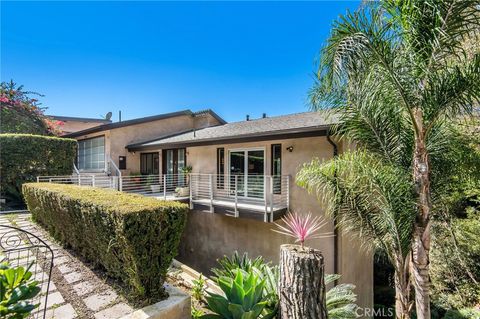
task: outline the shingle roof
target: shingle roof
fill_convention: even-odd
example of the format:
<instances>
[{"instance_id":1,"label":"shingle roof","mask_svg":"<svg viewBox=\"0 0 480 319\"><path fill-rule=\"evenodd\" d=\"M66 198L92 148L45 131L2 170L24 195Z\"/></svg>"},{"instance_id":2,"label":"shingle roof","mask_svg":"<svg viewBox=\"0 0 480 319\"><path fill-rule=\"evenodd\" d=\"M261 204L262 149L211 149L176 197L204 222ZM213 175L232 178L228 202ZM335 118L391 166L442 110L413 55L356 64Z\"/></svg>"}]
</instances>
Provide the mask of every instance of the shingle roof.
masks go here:
<instances>
[{"instance_id":1,"label":"shingle roof","mask_svg":"<svg viewBox=\"0 0 480 319\"><path fill-rule=\"evenodd\" d=\"M156 139L133 144L126 146L130 150L136 150L158 148L169 146L196 145L218 144L226 141L234 139L238 140L252 138L260 139L264 137L268 139L276 135L297 134L309 132L325 132L333 124L337 122L336 116L327 117L325 112L305 112L300 113L242 121L238 122L229 123L222 125L204 128L194 131L183 132L179 134L161 137Z\"/></svg>"},{"instance_id":2,"label":"shingle roof","mask_svg":"<svg viewBox=\"0 0 480 319\"><path fill-rule=\"evenodd\" d=\"M183 115L198 116L206 114L210 114L222 124L226 123L226 121L213 111L209 109L202 110L197 112L193 112L187 109L187 110L169 113L146 117L129 120L101 125L95 127L72 133L66 135L63 137L76 137L97 132L118 128L133 125L144 123L158 120L170 118Z\"/></svg>"},{"instance_id":3,"label":"shingle roof","mask_svg":"<svg viewBox=\"0 0 480 319\"><path fill-rule=\"evenodd\" d=\"M47 116L56 120L63 121L75 121L82 122L107 123L111 123L111 120L109 120L101 118L87 118L77 117L63 116L51 115L47 115Z\"/></svg>"}]
</instances>

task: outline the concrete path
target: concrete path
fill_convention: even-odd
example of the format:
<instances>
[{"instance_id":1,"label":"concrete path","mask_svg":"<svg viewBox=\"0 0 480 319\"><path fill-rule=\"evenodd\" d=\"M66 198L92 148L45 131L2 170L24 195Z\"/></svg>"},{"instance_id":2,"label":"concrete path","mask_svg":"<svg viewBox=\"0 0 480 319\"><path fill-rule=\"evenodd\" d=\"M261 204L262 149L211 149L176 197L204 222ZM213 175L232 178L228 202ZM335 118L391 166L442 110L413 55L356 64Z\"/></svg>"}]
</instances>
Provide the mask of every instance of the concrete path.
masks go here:
<instances>
[{"instance_id":1,"label":"concrete path","mask_svg":"<svg viewBox=\"0 0 480 319\"><path fill-rule=\"evenodd\" d=\"M126 302L125 298L119 296L112 286L111 281L107 280L106 277L94 272L89 268L79 259L68 251L57 244L53 240L43 229L32 222L30 214L9 214L11 215L0 214L0 225L8 225L20 228L30 232L42 239L54 250L54 266L52 270L52 275L47 304L48 308L46 318L68 319L77 318L114 319L122 317L136 310Z\"/></svg>"}]
</instances>

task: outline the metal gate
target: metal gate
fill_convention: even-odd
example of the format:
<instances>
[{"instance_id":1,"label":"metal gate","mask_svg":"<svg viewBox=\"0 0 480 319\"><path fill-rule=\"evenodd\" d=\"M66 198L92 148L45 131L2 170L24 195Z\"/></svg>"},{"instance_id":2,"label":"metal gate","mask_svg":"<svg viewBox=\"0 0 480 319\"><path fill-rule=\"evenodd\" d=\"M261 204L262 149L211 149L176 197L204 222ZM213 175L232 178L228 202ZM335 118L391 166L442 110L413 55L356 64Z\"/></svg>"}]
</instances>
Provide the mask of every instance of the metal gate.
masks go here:
<instances>
[{"instance_id":1,"label":"metal gate","mask_svg":"<svg viewBox=\"0 0 480 319\"><path fill-rule=\"evenodd\" d=\"M42 240L33 234L20 228L4 225L0 225L0 262L7 261L12 268L21 266L25 268L30 267L30 271L32 275L31 279L37 281L40 292L34 298L29 301L33 304L40 304L38 308L34 309L30 317L36 319L45 318L46 314L51 275L53 266L53 261L54 255L52 249Z\"/></svg>"}]
</instances>

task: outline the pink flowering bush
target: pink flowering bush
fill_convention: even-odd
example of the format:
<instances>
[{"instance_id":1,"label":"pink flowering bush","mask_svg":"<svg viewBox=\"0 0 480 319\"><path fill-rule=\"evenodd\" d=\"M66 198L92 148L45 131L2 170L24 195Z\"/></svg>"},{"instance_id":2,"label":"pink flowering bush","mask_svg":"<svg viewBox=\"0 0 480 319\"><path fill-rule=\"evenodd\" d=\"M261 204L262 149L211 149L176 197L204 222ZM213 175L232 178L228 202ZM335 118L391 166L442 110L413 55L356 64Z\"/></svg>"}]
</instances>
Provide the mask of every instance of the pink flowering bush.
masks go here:
<instances>
[{"instance_id":1,"label":"pink flowering bush","mask_svg":"<svg viewBox=\"0 0 480 319\"><path fill-rule=\"evenodd\" d=\"M32 95L43 96L33 92L23 91L23 86L18 86L12 81L8 82L2 82L0 85L0 106L1 118L0 133L25 133L41 135L59 135L61 132L60 128L63 122L53 120L44 115L45 108L40 107L37 99L29 97Z\"/></svg>"}]
</instances>

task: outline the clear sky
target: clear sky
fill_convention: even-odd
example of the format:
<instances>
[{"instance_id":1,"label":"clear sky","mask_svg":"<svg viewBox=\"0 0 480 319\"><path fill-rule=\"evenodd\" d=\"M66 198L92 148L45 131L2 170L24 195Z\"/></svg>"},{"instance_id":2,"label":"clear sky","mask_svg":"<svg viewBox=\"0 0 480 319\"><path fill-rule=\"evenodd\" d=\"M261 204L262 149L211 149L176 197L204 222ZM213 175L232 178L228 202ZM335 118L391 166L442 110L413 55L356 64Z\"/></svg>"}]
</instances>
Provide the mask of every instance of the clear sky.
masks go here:
<instances>
[{"instance_id":1,"label":"clear sky","mask_svg":"<svg viewBox=\"0 0 480 319\"><path fill-rule=\"evenodd\" d=\"M1 2L1 81L12 80L46 96L40 99L48 109L46 114L86 117L98 117L112 111L116 121L118 110L122 110L122 119L128 119L187 109L197 110L211 108L228 121L242 120L248 114L255 119L264 112L271 116L308 110L307 92L313 81L312 76L318 51L329 35L332 21L348 9L355 10L359 2L337 1L299 2L41 2Z\"/></svg>"}]
</instances>

